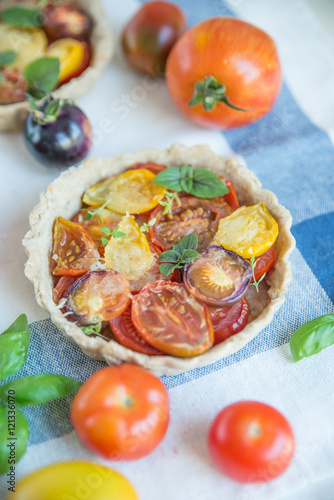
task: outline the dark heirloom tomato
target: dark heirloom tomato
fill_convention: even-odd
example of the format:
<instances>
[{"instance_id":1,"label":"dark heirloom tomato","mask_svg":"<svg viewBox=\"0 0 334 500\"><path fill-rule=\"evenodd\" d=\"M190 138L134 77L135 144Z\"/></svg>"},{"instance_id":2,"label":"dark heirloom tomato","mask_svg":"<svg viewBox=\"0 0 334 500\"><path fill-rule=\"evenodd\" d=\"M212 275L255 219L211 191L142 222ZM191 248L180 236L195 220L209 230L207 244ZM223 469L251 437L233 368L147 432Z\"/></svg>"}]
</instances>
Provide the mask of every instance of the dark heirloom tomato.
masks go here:
<instances>
[{"instance_id":1,"label":"dark heirloom tomato","mask_svg":"<svg viewBox=\"0 0 334 500\"><path fill-rule=\"evenodd\" d=\"M254 269L255 280L258 281L263 275L264 274L268 272L274 264L276 259L276 254L275 249L272 247L264 253L259 257ZM252 282L254 281L252 277Z\"/></svg>"},{"instance_id":2,"label":"dark heirloom tomato","mask_svg":"<svg viewBox=\"0 0 334 500\"><path fill-rule=\"evenodd\" d=\"M280 91L282 79L279 58L275 44L271 37L263 31L252 25L239 19L223 17L216 17L199 23L185 32L175 44L168 58L166 69L167 86L174 103L185 116L195 123L202 126L224 129L250 124L262 117L271 109ZM202 87L198 95L198 103L190 107L189 103L192 98L196 84ZM227 106L223 99L229 100L230 104L248 111L240 111ZM204 83L206 77L214 77L216 82L209 79ZM203 100L205 98L206 107L211 109L204 109Z\"/></svg>"},{"instance_id":3,"label":"dark heirloom tomato","mask_svg":"<svg viewBox=\"0 0 334 500\"><path fill-rule=\"evenodd\" d=\"M178 6L168 2L160 1L151 1L143 6L132 18L126 26L122 35L122 44L125 55L130 65L137 70L152 75L160 75L164 73L167 57L174 43L185 29L186 23L183 12Z\"/></svg>"},{"instance_id":4,"label":"dark heirloom tomato","mask_svg":"<svg viewBox=\"0 0 334 500\"><path fill-rule=\"evenodd\" d=\"M78 276L87 272L92 264L100 257L97 247L85 229L79 225L65 219L58 217L55 222L52 253L51 258L51 266L52 274L56 276Z\"/></svg>"},{"instance_id":5,"label":"dark heirloom tomato","mask_svg":"<svg viewBox=\"0 0 334 500\"><path fill-rule=\"evenodd\" d=\"M213 343L213 329L208 310L205 304L198 302L186 289L182 284L159 281L144 287L139 294L133 298L132 307L132 321L140 333L148 343L167 354L183 357L189 357L201 354L210 348Z\"/></svg>"},{"instance_id":6,"label":"dark heirloom tomato","mask_svg":"<svg viewBox=\"0 0 334 500\"><path fill-rule=\"evenodd\" d=\"M79 212L74 216L72 220L76 223L85 228L97 247L101 256L104 256L105 247L103 246L101 238L107 236L101 229L102 227L106 227L113 231L120 222L122 218L121 215L111 211L107 209L102 209L99 213L103 223L102 225L98 216L99 215L94 215L91 219L85 220L85 215L86 217L88 211L95 211L97 207L87 207L87 209Z\"/></svg>"},{"instance_id":7,"label":"dark heirloom tomato","mask_svg":"<svg viewBox=\"0 0 334 500\"><path fill-rule=\"evenodd\" d=\"M163 355L164 353L156 349L146 342L134 325L131 319L131 303L128 308L118 317L110 320L109 324L112 331L115 337L120 344L136 352L152 356L157 355Z\"/></svg>"},{"instance_id":8,"label":"dark heirloom tomato","mask_svg":"<svg viewBox=\"0 0 334 500\"><path fill-rule=\"evenodd\" d=\"M4 69L1 71L0 86L0 105L3 105L21 102L25 100L25 93L27 90L27 84L25 79L19 71L15 69Z\"/></svg>"},{"instance_id":9,"label":"dark heirloom tomato","mask_svg":"<svg viewBox=\"0 0 334 500\"><path fill-rule=\"evenodd\" d=\"M56 40L62 38L71 37L80 40L88 40L93 25L90 16L82 10L72 5L52 5L48 4L43 10L43 26L46 33L50 40Z\"/></svg>"},{"instance_id":10,"label":"dark heirloom tomato","mask_svg":"<svg viewBox=\"0 0 334 500\"><path fill-rule=\"evenodd\" d=\"M143 169L143 168L148 170L155 174L156 175L163 170L164 170L168 167L165 165L159 164L152 162L147 162L145 163L139 163L131 166L128 170Z\"/></svg>"},{"instance_id":11,"label":"dark heirloom tomato","mask_svg":"<svg viewBox=\"0 0 334 500\"><path fill-rule=\"evenodd\" d=\"M130 286L128 281L124 275L113 270L89 272L77 279L68 292L66 304L67 311L71 312L71 318L76 321L82 324L88 324L97 323L100 321L107 321L118 316L123 313L130 303Z\"/></svg>"},{"instance_id":12,"label":"dark heirloom tomato","mask_svg":"<svg viewBox=\"0 0 334 500\"><path fill-rule=\"evenodd\" d=\"M249 308L247 300L244 297L243 299L231 306L221 308L209 307L209 311L214 331L214 345L218 344L244 329L247 324L249 313Z\"/></svg>"},{"instance_id":13,"label":"dark heirloom tomato","mask_svg":"<svg viewBox=\"0 0 334 500\"><path fill-rule=\"evenodd\" d=\"M202 252L200 256L192 262L187 264L184 269L184 283L189 292L202 302L214 307L220 307L229 306L240 300L246 292L252 276L251 266L244 258L233 252L225 249L217 245L212 245Z\"/></svg>"},{"instance_id":14,"label":"dark heirloom tomato","mask_svg":"<svg viewBox=\"0 0 334 500\"><path fill-rule=\"evenodd\" d=\"M181 198L181 207L175 206L171 213L163 215L164 207L158 206L151 214L150 219L156 218L156 223L149 230L150 239L154 245L165 250L169 250L185 236L191 233L197 233L199 242L197 250L200 252L210 244L217 230L219 219L228 216L233 211L226 203L211 199L201 199L192 196Z\"/></svg>"}]
</instances>

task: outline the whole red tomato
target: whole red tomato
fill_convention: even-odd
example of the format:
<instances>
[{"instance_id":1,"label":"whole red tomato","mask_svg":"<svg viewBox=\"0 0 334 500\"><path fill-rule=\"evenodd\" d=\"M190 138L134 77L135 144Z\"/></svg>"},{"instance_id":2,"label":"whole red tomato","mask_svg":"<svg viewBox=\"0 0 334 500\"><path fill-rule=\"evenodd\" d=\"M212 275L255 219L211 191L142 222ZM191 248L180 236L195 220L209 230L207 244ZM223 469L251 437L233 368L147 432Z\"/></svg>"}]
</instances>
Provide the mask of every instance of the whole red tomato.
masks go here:
<instances>
[{"instance_id":1,"label":"whole red tomato","mask_svg":"<svg viewBox=\"0 0 334 500\"><path fill-rule=\"evenodd\" d=\"M208 438L209 451L215 464L224 474L237 481L244 483L255 483L271 481L283 473L287 468L293 457L295 446L293 431L286 418L277 410L266 404L253 401L241 401L225 407L215 418L210 428Z\"/></svg>"},{"instance_id":2,"label":"whole red tomato","mask_svg":"<svg viewBox=\"0 0 334 500\"><path fill-rule=\"evenodd\" d=\"M249 124L259 119L271 109L281 88L281 71L279 59L275 44L271 37L263 31L252 25L239 19L219 17L203 21L185 32L175 44L167 60L166 71L167 84L171 97L178 108L192 121L200 126L223 129L227 129Z\"/></svg>"},{"instance_id":3,"label":"whole red tomato","mask_svg":"<svg viewBox=\"0 0 334 500\"><path fill-rule=\"evenodd\" d=\"M116 460L132 460L140 458L152 452L161 441L167 431L169 420L169 398L167 389L158 378L141 368L130 364L124 364L117 367L107 367L93 374L80 389L74 398L71 409L71 421L78 436L87 447L97 454L107 459Z\"/></svg>"},{"instance_id":4,"label":"whole red tomato","mask_svg":"<svg viewBox=\"0 0 334 500\"><path fill-rule=\"evenodd\" d=\"M130 65L136 70L153 75L160 75L164 73L167 57L173 45L184 30L186 25L185 17L182 10L175 4L168 2L158 0L149 2L142 7L133 17L126 26L122 35L122 44L125 55Z\"/></svg>"}]
</instances>

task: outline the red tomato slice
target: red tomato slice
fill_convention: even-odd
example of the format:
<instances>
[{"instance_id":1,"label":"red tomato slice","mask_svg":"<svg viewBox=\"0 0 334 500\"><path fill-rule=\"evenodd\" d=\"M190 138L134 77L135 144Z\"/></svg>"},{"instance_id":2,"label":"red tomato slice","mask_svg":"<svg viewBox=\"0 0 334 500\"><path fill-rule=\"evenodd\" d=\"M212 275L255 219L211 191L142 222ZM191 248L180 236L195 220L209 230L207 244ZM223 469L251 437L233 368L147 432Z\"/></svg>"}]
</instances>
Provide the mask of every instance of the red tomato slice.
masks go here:
<instances>
[{"instance_id":1,"label":"red tomato slice","mask_svg":"<svg viewBox=\"0 0 334 500\"><path fill-rule=\"evenodd\" d=\"M132 307L132 320L135 326L146 341L157 349L172 355L184 357L189 357L201 354L210 348L213 343L213 329L207 306L197 301L186 289L183 284L174 283L163 281L159 281L145 286L138 295L133 298Z\"/></svg>"},{"instance_id":2,"label":"red tomato slice","mask_svg":"<svg viewBox=\"0 0 334 500\"><path fill-rule=\"evenodd\" d=\"M272 247L259 257L254 269L255 280L258 281L263 275L269 271L274 264L276 260L276 254L275 249ZM252 277L251 282L254 282L254 279Z\"/></svg>"},{"instance_id":3,"label":"red tomato slice","mask_svg":"<svg viewBox=\"0 0 334 500\"><path fill-rule=\"evenodd\" d=\"M219 219L228 216L232 211L228 204L212 199L202 199L191 196L180 198L181 203L180 207L175 204L171 213L163 215L164 208L160 206L153 210L150 216L150 220L156 218L155 224L149 228L149 235L153 244L163 250L169 250L185 236L191 233L197 233L199 241L197 251L200 252L206 248L211 242L217 230Z\"/></svg>"},{"instance_id":4,"label":"red tomato slice","mask_svg":"<svg viewBox=\"0 0 334 500\"><path fill-rule=\"evenodd\" d=\"M225 183L229 189L229 193L223 196L215 198L217 200L228 203L228 204L234 212L238 207L239 209L239 204L236 192L231 182L227 179L221 176L219 176Z\"/></svg>"},{"instance_id":5,"label":"red tomato slice","mask_svg":"<svg viewBox=\"0 0 334 500\"><path fill-rule=\"evenodd\" d=\"M139 332L135 327L131 319L131 304L120 316L109 321L110 327L115 337L120 344L134 351L151 356L158 355L163 355L164 353L156 349L146 342Z\"/></svg>"},{"instance_id":6,"label":"red tomato slice","mask_svg":"<svg viewBox=\"0 0 334 500\"><path fill-rule=\"evenodd\" d=\"M231 306L221 308L209 307L209 311L214 331L214 345L218 344L244 329L247 324L249 313L249 306L247 301L244 297L242 300Z\"/></svg>"},{"instance_id":7,"label":"red tomato slice","mask_svg":"<svg viewBox=\"0 0 334 500\"><path fill-rule=\"evenodd\" d=\"M56 304L59 304L60 300L66 296L68 292L69 289L72 285L78 278L75 276L62 276L53 290L53 299Z\"/></svg>"},{"instance_id":8,"label":"red tomato slice","mask_svg":"<svg viewBox=\"0 0 334 500\"><path fill-rule=\"evenodd\" d=\"M156 175L163 170L164 170L169 167L166 166L166 165L154 163L155 162L148 162L144 163L139 163L134 165L128 168L130 169L127 170L143 169L143 168L148 170L155 174Z\"/></svg>"},{"instance_id":9,"label":"red tomato slice","mask_svg":"<svg viewBox=\"0 0 334 500\"><path fill-rule=\"evenodd\" d=\"M87 272L92 264L101 257L95 244L85 229L78 224L64 219L62 217L58 217L55 222L53 244L51 260L51 266L52 274L56 276L79 276Z\"/></svg>"},{"instance_id":10,"label":"red tomato slice","mask_svg":"<svg viewBox=\"0 0 334 500\"><path fill-rule=\"evenodd\" d=\"M103 271L90 271L74 282L68 292L66 305L67 311L71 312L71 318L82 324L93 324L102 321L108 321L118 316L124 312L130 303L130 286L128 281L124 275L113 270Z\"/></svg>"}]
</instances>

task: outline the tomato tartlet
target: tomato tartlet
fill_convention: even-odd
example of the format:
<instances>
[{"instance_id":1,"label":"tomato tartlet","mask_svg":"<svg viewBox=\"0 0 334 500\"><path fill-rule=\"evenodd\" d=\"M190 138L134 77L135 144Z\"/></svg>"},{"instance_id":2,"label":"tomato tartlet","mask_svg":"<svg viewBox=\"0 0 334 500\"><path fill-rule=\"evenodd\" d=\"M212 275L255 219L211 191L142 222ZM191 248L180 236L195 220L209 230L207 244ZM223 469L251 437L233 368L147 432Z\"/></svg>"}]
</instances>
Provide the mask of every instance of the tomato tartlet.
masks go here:
<instances>
[{"instance_id":1,"label":"tomato tartlet","mask_svg":"<svg viewBox=\"0 0 334 500\"><path fill-rule=\"evenodd\" d=\"M270 191L261 189L261 184L252 172L232 159L215 155L207 146L188 147L176 145L166 151L147 149L131 154L124 154L108 160L90 158L77 168L70 168L51 184L30 216L31 229L23 241L29 257L24 271L34 285L38 303L49 311L54 324L90 356L114 364L133 362L157 374L173 374L209 364L240 349L267 325L284 301L284 296L291 279L291 268L288 258L296 243L290 231L291 216Z\"/></svg>"}]
</instances>

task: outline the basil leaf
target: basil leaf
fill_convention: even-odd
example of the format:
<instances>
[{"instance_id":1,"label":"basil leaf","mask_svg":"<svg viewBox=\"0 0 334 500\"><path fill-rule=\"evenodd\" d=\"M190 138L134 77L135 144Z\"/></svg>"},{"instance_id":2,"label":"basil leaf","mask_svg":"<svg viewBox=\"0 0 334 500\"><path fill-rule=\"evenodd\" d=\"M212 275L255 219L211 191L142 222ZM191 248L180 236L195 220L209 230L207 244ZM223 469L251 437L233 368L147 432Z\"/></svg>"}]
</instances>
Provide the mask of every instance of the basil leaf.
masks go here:
<instances>
[{"instance_id":1,"label":"basil leaf","mask_svg":"<svg viewBox=\"0 0 334 500\"><path fill-rule=\"evenodd\" d=\"M308 357L318 353L323 349L334 344L334 314L327 314L319 317L303 325L295 331L290 340L290 348L294 361L296 362L305 357Z\"/></svg>"},{"instance_id":2,"label":"basil leaf","mask_svg":"<svg viewBox=\"0 0 334 500\"><path fill-rule=\"evenodd\" d=\"M200 254L196 251L191 249L187 249L183 251L182 256L181 258L183 263L187 263L191 262L200 256Z\"/></svg>"},{"instance_id":3,"label":"basil leaf","mask_svg":"<svg viewBox=\"0 0 334 500\"><path fill-rule=\"evenodd\" d=\"M164 276L168 276L169 274L173 273L177 266L174 264L168 263L164 263L160 265L160 271Z\"/></svg>"},{"instance_id":4,"label":"basil leaf","mask_svg":"<svg viewBox=\"0 0 334 500\"><path fill-rule=\"evenodd\" d=\"M5 474L9 471L11 466L15 466L25 453L29 437L29 425L25 417L19 409L13 409L12 405L9 407L2 405L0 407L0 475ZM11 462L14 457L9 455L12 450L15 451L15 461Z\"/></svg>"},{"instance_id":5,"label":"basil leaf","mask_svg":"<svg viewBox=\"0 0 334 500\"><path fill-rule=\"evenodd\" d=\"M58 58L47 57L43 57L34 61L27 66L24 72L24 76L27 81L29 93L30 93L37 98L43 97L45 92L50 92L57 86L60 70L60 62Z\"/></svg>"},{"instance_id":6,"label":"basil leaf","mask_svg":"<svg viewBox=\"0 0 334 500\"><path fill-rule=\"evenodd\" d=\"M174 251L182 255L183 251L188 249L195 250L197 249L198 243L198 237L196 233L192 233L188 235L187 235L183 238L173 247L173 251Z\"/></svg>"},{"instance_id":7,"label":"basil leaf","mask_svg":"<svg viewBox=\"0 0 334 500\"><path fill-rule=\"evenodd\" d=\"M163 252L158 258L159 263L160 262L167 263L177 263L180 257L180 254L177 252L173 250Z\"/></svg>"},{"instance_id":8,"label":"basil leaf","mask_svg":"<svg viewBox=\"0 0 334 500\"><path fill-rule=\"evenodd\" d=\"M0 388L0 396L2 400L8 397L8 390L14 390L15 392L16 406L21 407L43 404L51 400L69 395L77 391L82 384L78 381L61 375L47 374L40 374L38 375L25 377L8 382Z\"/></svg>"},{"instance_id":9,"label":"basil leaf","mask_svg":"<svg viewBox=\"0 0 334 500\"><path fill-rule=\"evenodd\" d=\"M31 8L25 7L11 7L2 11L0 17L3 22L14 26L26 28L42 27L43 26L41 13L37 10Z\"/></svg>"},{"instance_id":10,"label":"basil leaf","mask_svg":"<svg viewBox=\"0 0 334 500\"><path fill-rule=\"evenodd\" d=\"M17 53L14 51L2 51L4 52L0 52L0 67L4 66L4 65L13 63L17 57Z\"/></svg>"},{"instance_id":11,"label":"basil leaf","mask_svg":"<svg viewBox=\"0 0 334 500\"><path fill-rule=\"evenodd\" d=\"M183 165L180 169L181 178L180 183L181 189L188 193L190 193L192 189L193 185L193 171L190 165Z\"/></svg>"},{"instance_id":12,"label":"basil leaf","mask_svg":"<svg viewBox=\"0 0 334 500\"><path fill-rule=\"evenodd\" d=\"M163 186L168 189L176 191L181 191L182 189L180 185L181 177L180 169L177 167L170 167L158 173L155 177L152 183L157 184Z\"/></svg>"},{"instance_id":13,"label":"basil leaf","mask_svg":"<svg viewBox=\"0 0 334 500\"><path fill-rule=\"evenodd\" d=\"M29 328L26 315L22 314L15 321L6 331L4 331L0 337L0 381L15 374L23 367L26 360L29 344Z\"/></svg>"},{"instance_id":14,"label":"basil leaf","mask_svg":"<svg viewBox=\"0 0 334 500\"><path fill-rule=\"evenodd\" d=\"M193 171L193 186L191 192L191 194L197 197L202 198L213 198L218 196L222 196L228 193L229 190L225 183L215 174L205 169L200 168Z\"/></svg>"}]
</instances>

